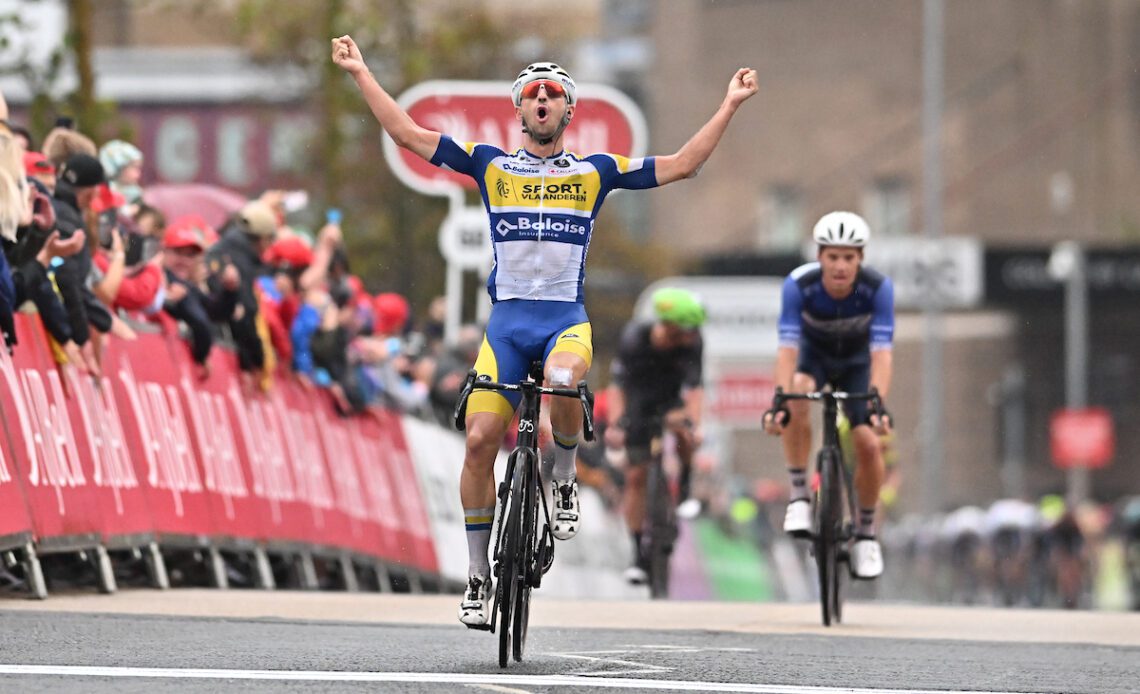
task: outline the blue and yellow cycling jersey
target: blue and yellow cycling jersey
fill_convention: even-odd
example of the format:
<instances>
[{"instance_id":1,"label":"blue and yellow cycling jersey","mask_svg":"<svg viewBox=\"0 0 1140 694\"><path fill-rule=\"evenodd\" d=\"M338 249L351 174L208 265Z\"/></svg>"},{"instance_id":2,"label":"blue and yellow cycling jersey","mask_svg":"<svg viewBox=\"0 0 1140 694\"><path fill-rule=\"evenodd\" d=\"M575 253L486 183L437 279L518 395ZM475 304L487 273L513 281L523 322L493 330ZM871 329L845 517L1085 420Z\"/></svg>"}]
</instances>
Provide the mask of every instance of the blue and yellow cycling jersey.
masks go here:
<instances>
[{"instance_id":1,"label":"blue and yellow cycling jersey","mask_svg":"<svg viewBox=\"0 0 1140 694\"><path fill-rule=\"evenodd\" d=\"M584 263L596 217L607 194L614 189L643 189L657 186L654 157L631 159L611 154L598 154L582 157L564 151L542 159L521 148L510 154L489 144L459 143L444 134L430 163L473 177L489 214L495 262L487 284L492 303L510 299L544 300L583 303Z\"/></svg>"},{"instance_id":2,"label":"blue and yellow cycling jersey","mask_svg":"<svg viewBox=\"0 0 1140 694\"><path fill-rule=\"evenodd\" d=\"M845 359L865 354L869 351L891 348L894 328L893 286L889 278L866 266L860 266L851 294L843 299L837 300L828 295L822 284L822 273L818 261L800 266L787 277L783 285L781 310L779 322L779 346L806 348L830 359Z\"/></svg>"}]
</instances>

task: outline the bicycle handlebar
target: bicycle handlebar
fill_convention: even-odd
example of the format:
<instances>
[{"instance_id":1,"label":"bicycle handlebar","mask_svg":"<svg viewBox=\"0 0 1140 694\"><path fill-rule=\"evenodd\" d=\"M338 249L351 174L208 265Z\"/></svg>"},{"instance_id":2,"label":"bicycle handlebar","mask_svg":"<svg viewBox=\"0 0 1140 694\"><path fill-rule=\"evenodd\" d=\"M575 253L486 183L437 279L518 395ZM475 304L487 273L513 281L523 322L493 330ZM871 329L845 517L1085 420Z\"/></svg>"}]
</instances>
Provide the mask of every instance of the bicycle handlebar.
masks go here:
<instances>
[{"instance_id":1,"label":"bicycle handlebar","mask_svg":"<svg viewBox=\"0 0 1140 694\"><path fill-rule=\"evenodd\" d=\"M784 426L791 419L791 413L785 405L786 401L793 400L825 401L829 399L835 401L860 400L869 401L872 414L892 420L891 416L883 404L882 399L877 389L873 387L867 393L851 393L843 391L815 391L804 393L784 393L782 387L776 387L773 402L769 413L785 413Z\"/></svg>"},{"instance_id":2,"label":"bicycle handlebar","mask_svg":"<svg viewBox=\"0 0 1140 694\"><path fill-rule=\"evenodd\" d=\"M593 415L594 395L589 389L585 380L579 381L576 389L546 387L530 381L525 381L518 384L508 384L498 383L487 380L478 380L478 372L473 369L469 372L456 404L454 415L454 422L457 430L464 431L465 427L467 401L473 390L486 390L508 392L522 392L526 390L532 390L538 394L579 399L583 410L583 435L587 441L593 441L595 433Z\"/></svg>"}]
</instances>

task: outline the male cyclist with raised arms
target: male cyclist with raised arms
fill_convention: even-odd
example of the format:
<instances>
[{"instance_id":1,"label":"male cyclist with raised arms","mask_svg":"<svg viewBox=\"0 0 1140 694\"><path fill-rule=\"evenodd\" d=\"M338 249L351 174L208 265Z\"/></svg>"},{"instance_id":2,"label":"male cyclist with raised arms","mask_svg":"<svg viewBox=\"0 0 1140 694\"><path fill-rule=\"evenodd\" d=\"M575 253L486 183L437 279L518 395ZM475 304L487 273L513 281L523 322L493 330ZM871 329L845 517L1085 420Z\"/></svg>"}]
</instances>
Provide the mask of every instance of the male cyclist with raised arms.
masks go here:
<instances>
[{"instance_id":1,"label":"male cyclist with raised arms","mask_svg":"<svg viewBox=\"0 0 1140 694\"><path fill-rule=\"evenodd\" d=\"M548 61L527 66L513 83L511 97L524 133L524 147L509 153L493 145L461 142L416 124L375 80L351 37L332 39L332 61L352 75L375 117L396 143L433 164L469 175L476 181L489 215L495 261L487 285L493 305L483 345L474 365L481 378L514 383L526 377L530 362L543 360L546 386L568 387L585 377L592 359L591 327L583 305L584 262L593 224L604 198L611 190L648 188L695 176L715 148L738 106L758 90L756 71L742 67L732 77L725 99L710 120L674 155L634 159L608 154L581 156L563 151L563 132L574 116L577 85L563 69ZM460 608L460 620L471 627L486 624L491 587L488 551L495 498L494 462L519 398L478 390L469 399L466 423L466 452L460 483L469 550L469 583ZM580 523L574 460L581 426L580 404L559 397L551 402L550 415L556 447L553 481L555 505L552 533L562 541L574 536Z\"/></svg>"},{"instance_id":2,"label":"male cyclist with raised arms","mask_svg":"<svg viewBox=\"0 0 1140 694\"><path fill-rule=\"evenodd\" d=\"M833 212L823 216L814 227L813 236L818 248L817 261L799 267L788 276L783 285L775 382L787 392L813 392L829 384L837 390L862 393L874 386L885 401L891 384L894 319L893 286L889 278L862 264L863 250L870 236L868 224L859 216L849 212ZM860 578L875 578L883 572L881 549L875 535L875 516L884 474L884 460L879 436L889 433L891 417L869 414L866 401L846 401L843 406L851 426L857 466L854 479L859 511L850 557L853 573ZM763 418L766 432L782 436L791 480L791 492L784 523L784 532L801 537L810 533L812 523L806 472L812 441L807 400L789 401L790 421L770 410Z\"/></svg>"},{"instance_id":3,"label":"male cyclist with raised arms","mask_svg":"<svg viewBox=\"0 0 1140 694\"><path fill-rule=\"evenodd\" d=\"M688 475L693 452L700 442L699 426L703 402L702 373L702 338L699 330L705 319L705 312L698 298L690 291L677 288L664 288L656 291L652 297L656 320L651 322L633 321L624 327L611 371L611 383L607 394L611 424L606 428L605 443L608 449L625 449L628 461L625 473L624 504L625 521L632 534L633 562L625 574L628 581L636 585L648 581L648 558L642 545L642 528L645 522L647 469L652 456L651 443L662 436L665 426L676 436L683 479Z\"/></svg>"}]
</instances>

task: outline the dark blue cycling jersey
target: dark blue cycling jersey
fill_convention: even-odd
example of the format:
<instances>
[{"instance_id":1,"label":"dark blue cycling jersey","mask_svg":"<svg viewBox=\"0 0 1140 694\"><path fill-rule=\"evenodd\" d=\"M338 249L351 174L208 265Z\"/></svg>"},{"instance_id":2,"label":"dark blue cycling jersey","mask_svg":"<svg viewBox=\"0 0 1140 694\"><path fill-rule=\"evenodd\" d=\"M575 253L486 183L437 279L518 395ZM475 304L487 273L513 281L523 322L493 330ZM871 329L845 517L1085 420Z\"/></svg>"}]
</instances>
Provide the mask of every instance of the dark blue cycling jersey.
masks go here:
<instances>
[{"instance_id":1,"label":"dark blue cycling jersey","mask_svg":"<svg viewBox=\"0 0 1140 694\"><path fill-rule=\"evenodd\" d=\"M779 322L779 346L807 349L827 359L842 360L869 355L869 351L891 348L894 328L893 286L889 278L867 266L861 266L855 280L853 292L843 299L837 300L828 295L823 286L821 269L818 261L800 266L789 275L783 284L781 312Z\"/></svg>"}]
</instances>

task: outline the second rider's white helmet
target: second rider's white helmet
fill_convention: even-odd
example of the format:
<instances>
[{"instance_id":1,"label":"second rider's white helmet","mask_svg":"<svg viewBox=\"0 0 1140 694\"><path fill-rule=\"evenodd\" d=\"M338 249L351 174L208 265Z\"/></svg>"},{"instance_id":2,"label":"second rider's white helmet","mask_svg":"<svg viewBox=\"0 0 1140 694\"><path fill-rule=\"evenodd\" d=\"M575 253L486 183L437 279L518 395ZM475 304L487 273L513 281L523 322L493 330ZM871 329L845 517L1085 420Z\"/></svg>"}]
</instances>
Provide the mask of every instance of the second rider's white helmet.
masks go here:
<instances>
[{"instance_id":1,"label":"second rider's white helmet","mask_svg":"<svg viewBox=\"0 0 1140 694\"><path fill-rule=\"evenodd\" d=\"M574 81L566 71L558 65L552 62L538 62L529 65L521 71L512 87L512 97L515 107L521 106L522 100L522 90L529 83L540 80L551 80L562 85L566 93L566 102L569 107L576 103L576 86Z\"/></svg>"},{"instance_id":2,"label":"second rider's white helmet","mask_svg":"<svg viewBox=\"0 0 1140 694\"><path fill-rule=\"evenodd\" d=\"M813 230L814 241L819 245L861 248L865 246L869 240L870 233L869 226L863 218L855 213L843 211L834 211L823 216L816 224Z\"/></svg>"}]
</instances>

